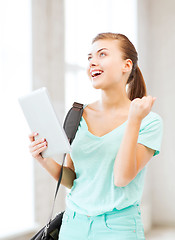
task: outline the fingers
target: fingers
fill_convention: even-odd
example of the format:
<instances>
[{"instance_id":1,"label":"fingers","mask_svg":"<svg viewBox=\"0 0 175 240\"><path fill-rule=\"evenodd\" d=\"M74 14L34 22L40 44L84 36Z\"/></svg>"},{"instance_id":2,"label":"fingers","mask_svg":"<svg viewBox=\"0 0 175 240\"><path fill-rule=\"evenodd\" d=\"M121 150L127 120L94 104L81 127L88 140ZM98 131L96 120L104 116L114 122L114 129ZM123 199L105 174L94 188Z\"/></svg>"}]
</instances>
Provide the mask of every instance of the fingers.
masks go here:
<instances>
[{"instance_id":1,"label":"fingers","mask_svg":"<svg viewBox=\"0 0 175 240\"><path fill-rule=\"evenodd\" d=\"M35 136L39 135L37 134L39 133L34 133L34 132L30 134L29 133L29 138L31 142L31 144L29 146L29 150L32 155L34 158L38 158L41 152L43 152L47 147L47 142L45 138L40 138L36 140L35 141Z\"/></svg>"},{"instance_id":2,"label":"fingers","mask_svg":"<svg viewBox=\"0 0 175 240\"><path fill-rule=\"evenodd\" d=\"M32 142L35 141L35 138L33 138L39 134L35 132L32 133L28 135L30 136L28 136L30 141Z\"/></svg>"},{"instance_id":3,"label":"fingers","mask_svg":"<svg viewBox=\"0 0 175 240\"><path fill-rule=\"evenodd\" d=\"M142 97L143 100L148 101L148 102L151 106L152 107L157 98L158 97L153 97L149 95L147 96Z\"/></svg>"},{"instance_id":4,"label":"fingers","mask_svg":"<svg viewBox=\"0 0 175 240\"><path fill-rule=\"evenodd\" d=\"M149 98L150 103L151 107L151 109L154 103L157 98L156 97L148 96Z\"/></svg>"},{"instance_id":5,"label":"fingers","mask_svg":"<svg viewBox=\"0 0 175 240\"><path fill-rule=\"evenodd\" d=\"M47 147L47 143L45 142L43 143L41 143L31 148L30 151L32 155L34 158L38 157L38 155L44 151L44 149L45 151Z\"/></svg>"},{"instance_id":6,"label":"fingers","mask_svg":"<svg viewBox=\"0 0 175 240\"><path fill-rule=\"evenodd\" d=\"M30 146L33 147L41 143L46 142L46 139L44 138L40 138L31 142Z\"/></svg>"},{"instance_id":7,"label":"fingers","mask_svg":"<svg viewBox=\"0 0 175 240\"><path fill-rule=\"evenodd\" d=\"M156 97L149 96L145 96L141 98L135 98L131 103L130 110L128 118L130 117L131 118L137 118L142 120L144 117L148 115L151 110L152 107L156 99Z\"/></svg>"},{"instance_id":8,"label":"fingers","mask_svg":"<svg viewBox=\"0 0 175 240\"><path fill-rule=\"evenodd\" d=\"M29 149L30 148L36 149L38 147L36 146L41 146L42 144L46 144L46 139L42 138L39 139L34 141L29 145Z\"/></svg>"},{"instance_id":9,"label":"fingers","mask_svg":"<svg viewBox=\"0 0 175 240\"><path fill-rule=\"evenodd\" d=\"M42 147L47 145L46 139L42 138L39 139L34 141L29 145L30 152L36 151L37 150Z\"/></svg>"}]
</instances>

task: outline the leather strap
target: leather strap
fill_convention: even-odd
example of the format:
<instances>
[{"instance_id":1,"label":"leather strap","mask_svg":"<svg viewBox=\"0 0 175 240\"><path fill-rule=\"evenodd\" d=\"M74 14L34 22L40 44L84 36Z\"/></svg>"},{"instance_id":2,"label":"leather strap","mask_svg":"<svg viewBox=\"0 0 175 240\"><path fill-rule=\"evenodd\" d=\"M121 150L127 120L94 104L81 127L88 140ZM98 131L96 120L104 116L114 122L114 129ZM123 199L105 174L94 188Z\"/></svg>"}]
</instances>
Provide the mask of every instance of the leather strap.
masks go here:
<instances>
[{"instance_id":1,"label":"leather strap","mask_svg":"<svg viewBox=\"0 0 175 240\"><path fill-rule=\"evenodd\" d=\"M80 121L81 118L83 113L83 104L75 102L74 101L73 106L68 112L64 121L63 127L69 140L70 143L70 145L75 137L76 132L78 128ZM49 219L48 223L46 226L45 230L47 231L47 228L52 220L53 213L55 204L56 198L58 192L62 177L63 171L64 162L66 157L66 152L63 156L63 159L60 174L59 180L58 180L56 189L54 197L52 209ZM46 233L47 235L47 232Z\"/></svg>"},{"instance_id":2,"label":"leather strap","mask_svg":"<svg viewBox=\"0 0 175 240\"><path fill-rule=\"evenodd\" d=\"M69 140L70 140L70 144L71 144L75 136L81 119L83 112L83 104L82 104L75 102L73 103L73 107L69 110L65 119L63 127Z\"/></svg>"}]
</instances>

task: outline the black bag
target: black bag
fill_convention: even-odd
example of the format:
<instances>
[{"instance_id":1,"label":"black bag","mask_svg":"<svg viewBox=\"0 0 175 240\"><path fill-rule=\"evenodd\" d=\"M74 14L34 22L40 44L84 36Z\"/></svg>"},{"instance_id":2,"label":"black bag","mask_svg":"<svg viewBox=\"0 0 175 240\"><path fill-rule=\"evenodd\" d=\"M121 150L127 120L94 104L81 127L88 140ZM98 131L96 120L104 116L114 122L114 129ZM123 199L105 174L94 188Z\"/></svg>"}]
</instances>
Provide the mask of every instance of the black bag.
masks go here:
<instances>
[{"instance_id":1,"label":"black bag","mask_svg":"<svg viewBox=\"0 0 175 240\"><path fill-rule=\"evenodd\" d=\"M62 219L64 212L62 212L58 214L57 213L56 217L52 220L51 221L48 225L44 226L36 235L31 238L31 240L42 240L40 239L47 240L57 240L58 238L60 227L61 227Z\"/></svg>"},{"instance_id":2,"label":"black bag","mask_svg":"<svg viewBox=\"0 0 175 240\"><path fill-rule=\"evenodd\" d=\"M53 220L52 218L55 202L58 191L61 181L63 170L64 161L66 156L64 153L63 160L60 175L57 185L52 208L51 214L48 223L38 232L29 240L58 240L59 233L62 222L62 218L64 213L64 211L57 214L55 218ZM71 144L74 138L78 128L83 112L83 104L78 103L74 102L72 107L68 112L65 119L63 127L69 140L70 144Z\"/></svg>"}]
</instances>

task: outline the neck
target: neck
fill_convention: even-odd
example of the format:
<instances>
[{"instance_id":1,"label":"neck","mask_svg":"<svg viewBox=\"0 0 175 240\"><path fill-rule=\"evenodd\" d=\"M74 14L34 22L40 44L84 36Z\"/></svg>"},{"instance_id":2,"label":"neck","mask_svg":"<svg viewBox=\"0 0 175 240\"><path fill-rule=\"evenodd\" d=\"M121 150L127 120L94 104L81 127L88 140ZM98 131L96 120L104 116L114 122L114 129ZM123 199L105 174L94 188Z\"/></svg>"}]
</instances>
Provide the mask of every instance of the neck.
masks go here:
<instances>
[{"instance_id":1,"label":"neck","mask_svg":"<svg viewBox=\"0 0 175 240\"><path fill-rule=\"evenodd\" d=\"M128 97L126 92L125 88L119 89L118 90L114 88L114 89L105 90L101 90L101 98L99 102L99 107L101 111L108 111L119 110L124 109L129 110L130 105L131 101Z\"/></svg>"}]
</instances>

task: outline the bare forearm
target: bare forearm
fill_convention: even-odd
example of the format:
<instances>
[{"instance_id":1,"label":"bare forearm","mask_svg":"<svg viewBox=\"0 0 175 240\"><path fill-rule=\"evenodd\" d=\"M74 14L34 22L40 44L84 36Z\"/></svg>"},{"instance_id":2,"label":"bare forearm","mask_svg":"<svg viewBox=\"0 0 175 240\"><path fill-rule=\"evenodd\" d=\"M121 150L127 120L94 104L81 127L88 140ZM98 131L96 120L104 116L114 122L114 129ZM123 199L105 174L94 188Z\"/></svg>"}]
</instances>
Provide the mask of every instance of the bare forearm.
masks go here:
<instances>
[{"instance_id":1,"label":"bare forearm","mask_svg":"<svg viewBox=\"0 0 175 240\"><path fill-rule=\"evenodd\" d=\"M61 169L61 165L56 162L55 161L54 159L50 158L46 158L42 163L42 165L50 174L53 177L58 181L60 175ZM62 177L61 184L68 188L71 188L73 186L73 182L76 177L76 176L75 172L71 169L65 166L63 168L63 173Z\"/></svg>"},{"instance_id":2,"label":"bare forearm","mask_svg":"<svg viewBox=\"0 0 175 240\"><path fill-rule=\"evenodd\" d=\"M127 124L123 138L117 155L115 160L114 167L114 182L116 186L120 186L127 185L128 180L130 180L136 176L138 167L137 165L136 158L136 149L139 132L141 121L137 120L133 120L129 119L127 123Z\"/></svg>"}]
</instances>

